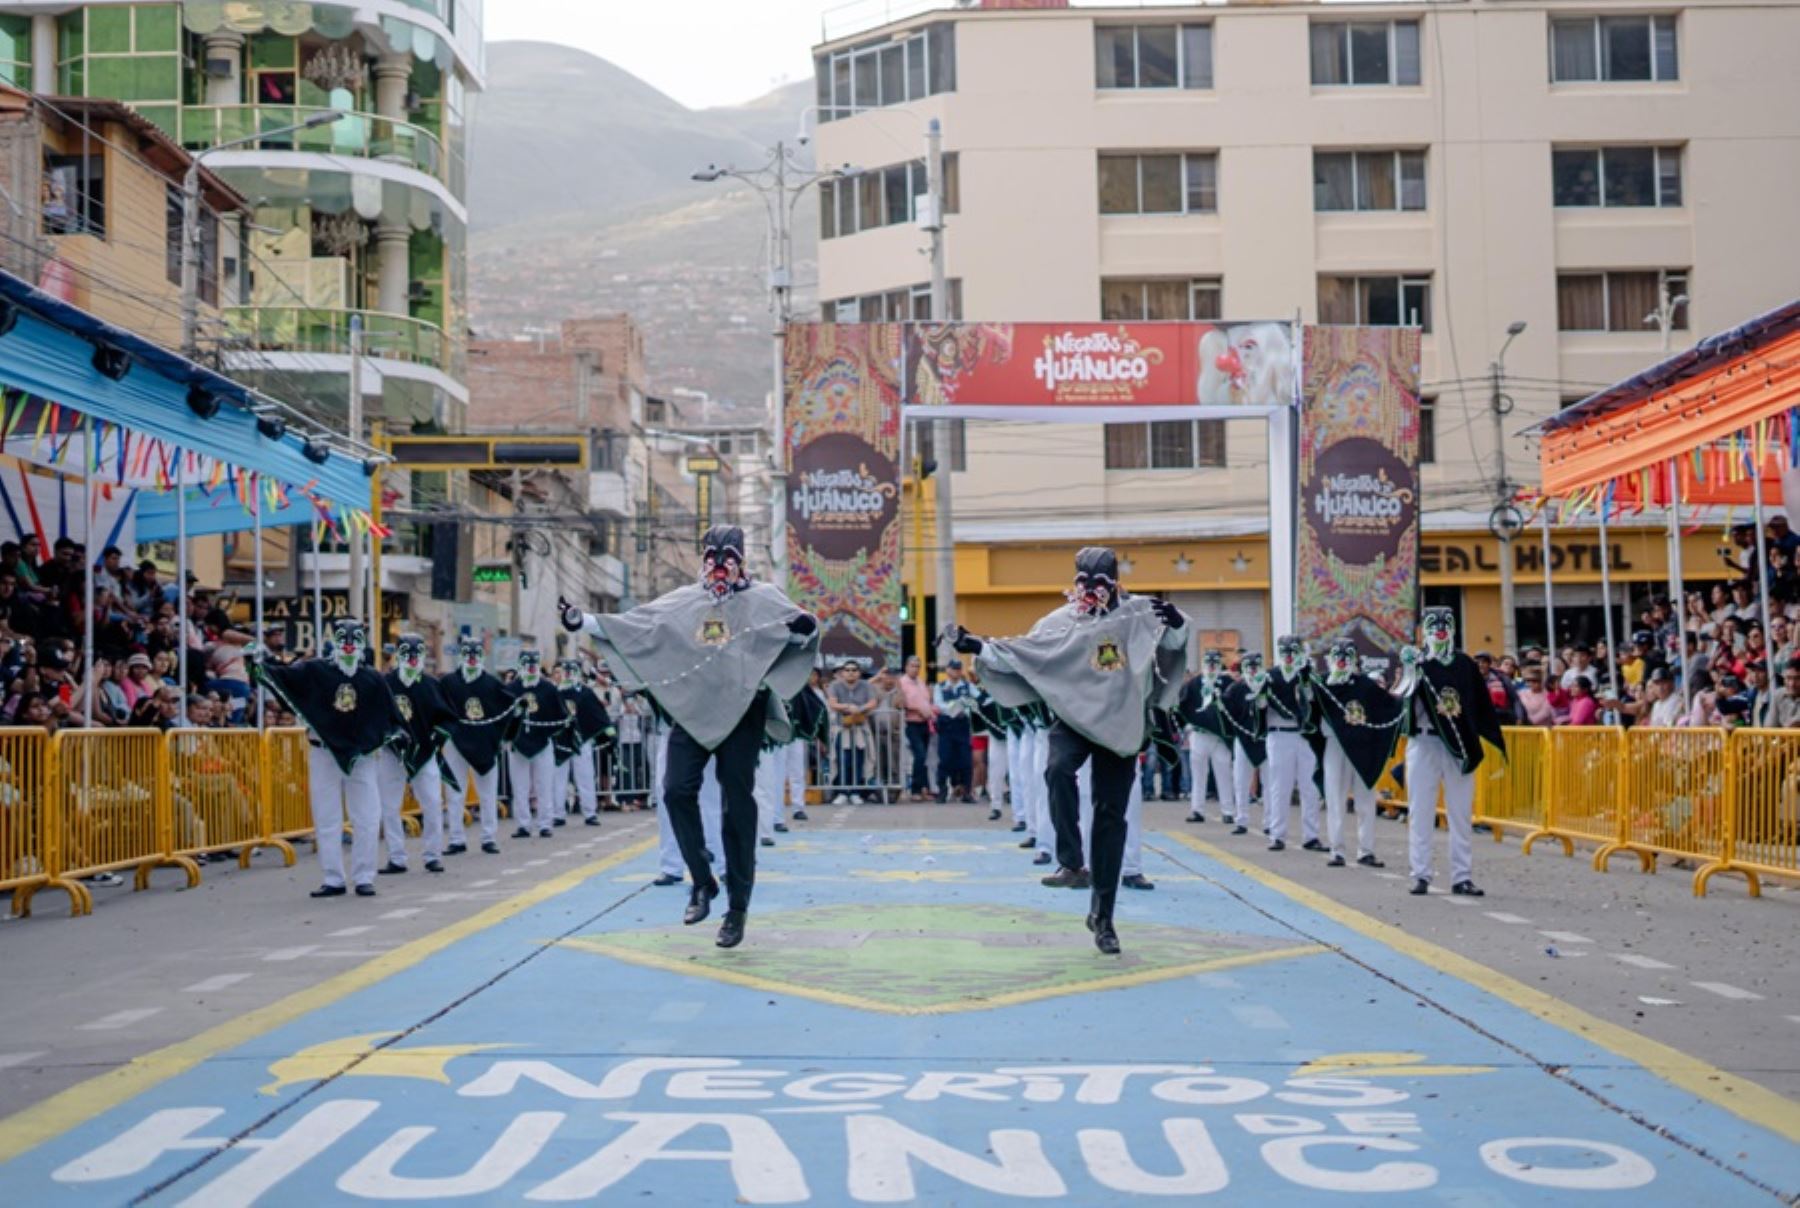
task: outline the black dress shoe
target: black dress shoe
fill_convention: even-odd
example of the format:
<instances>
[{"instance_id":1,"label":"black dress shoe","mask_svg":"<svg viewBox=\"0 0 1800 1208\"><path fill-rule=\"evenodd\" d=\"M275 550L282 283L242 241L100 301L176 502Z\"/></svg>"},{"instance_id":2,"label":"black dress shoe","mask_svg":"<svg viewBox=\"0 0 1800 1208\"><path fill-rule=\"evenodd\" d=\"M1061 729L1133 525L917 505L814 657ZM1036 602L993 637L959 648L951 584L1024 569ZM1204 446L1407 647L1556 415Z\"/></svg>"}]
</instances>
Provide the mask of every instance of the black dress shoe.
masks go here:
<instances>
[{"instance_id":1,"label":"black dress shoe","mask_svg":"<svg viewBox=\"0 0 1800 1208\"><path fill-rule=\"evenodd\" d=\"M736 947L743 941L746 915L744 911L727 911L723 918L715 943L718 948L727 949Z\"/></svg>"},{"instance_id":2,"label":"black dress shoe","mask_svg":"<svg viewBox=\"0 0 1800 1208\"><path fill-rule=\"evenodd\" d=\"M1017 845L1022 849L1032 849L1036 847L1036 841L1035 837L1029 837L1022 841Z\"/></svg>"},{"instance_id":3,"label":"black dress shoe","mask_svg":"<svg viewBox=\"0 0 1800 1208\"><path fill-rule=\"evenodd\" d=\"M762 837L760 840L760 845L764 847L774 847L776 844L774 839L769 837Z\"/></svg>"},{"instance_id":4,"label":"black dress shoe","mask_svg":"<svg viewBox=\"0 0 1800 1208\"><path fill-rule=\"evenodd\" d=\"M486 854L499 854L501 850L496 842L488 839L481 844L481 850Z\"/></svg>"},{"instance_id":5,"label":"black dress shoe","mask_svg":"<svg viewBox=\"0 0 1800 1208\"><path fill-rule=\"evenodd\" d=\"M544 828L539 831L539 837L547 839L553 837L553 831L549 828Z\"/></svg>"},{"instance_id":6,"label":"black dress shoe","mask_svg":"<svg viewBox=\"0 0 1800 1208\"><path fill-rule=\"evenodd\" d=\"M1141 874L1133 874L1123 877L1121 882L1122 886L1136 890L1147 891L1156 889L1154 884Z\"/></svg>"},{"instance_id":7,"label":"black dress shoe","mask_svg":"<svg viewBox=\"0 0 1800 1208\"><path fill-rule=\"evenodd\" d=\"M1189 823L1205 823L1204 815L1196 811L1197 812L1190 812L1185 821Z\"/></svg>"},{"instance_id":8,"label":"black dress shoe","mask_svg":"<svg viewBox=\"0 0 1800 1208\"><path fill-rule=\"evenodd\" d=\"M406 865L397 863L390 859L385 866L377 870L378 875L395 875L407 873L408 869Z\"/></svg>"},{"instance_id":9,"label":"black dress shoe","mask_svg":"<svg viewBox=\"0 0 1800 1208\"><path fill-rule=\"evenodd\" d=\"M690 894L690 900L683 917L683 925L694 925L706 919L710 912L710 903L720 892L719 886L716 881L706 886L695 886Z\"/></svg>"},{"instance_id":10,"label":"black dress shoe","mask_svg":"<svg viewBox=\"0 0 1800 1208\"><path fill-rule=\"evenodd\" d=\"M1279 852L1286 850L1286 845L1283 840L1277 839L1269 843L1268 850L1272 852Z\"/></svg>"},{"instance_id":11,"label":"black dress shoe","mask_svg":"<svg viewBox=\"0 0 1800 1208\"><path fill-rule=\"evenodd\" d=\"M1026 823L1022 822L1015 822L1011 828L1012 833L1023 833L1027 828Z\"/></svg>"},{"instance_id":12,"label":"black dress shoe","mask_svg":"<svg viewBox=\"0 0 1800 1208\"><path fill-rule=\"evenodd\" d=\"M1240 823L1234 827L1231 833L1234 835L1242 835L1248 833L1248 828L1244 825Z\"/></svg>"},{"instance_id":13,"label":"black dress shoe","mask_svg":"<svg viewBox=\"0 0 1800 1208\"><path fill-rule=\"evenodd\" d=\"M467 850L467 843L452 843L445 848L445 855L455 855L464 854Z\"/></svg>"},{"instance_id":14,"label":"black dress shoe","mask_svg":"<svg viewBox=\"0 0 1800 1208\"><path fill-rule=\"evenodd\" d=\"M1045 851L1039 851L1032 861L1033 865L1048 865L1052 863L1053 859L1049 852Z\"/></svg>"},{"instance_id":15,"label":"black dress shoe","mask_svg":"<svg viewBox=\"0 0 1800 1208\"><path fill-rule=\"evenodd\" d=\"M806 812L803 808L797 807L793 810L792 817L798 821L804 821L808 820L808 816Z\"/></svg>"},{"instance_id":16,"label":"black dress shoe","mask_svg":"<svg viewBox=\"0 0 1800 1208\"><path fill-rule=\"evenodd\" d=\"M531 836L531 832L528 828L522 827L516 828L511 837L515 839L529 839Z\"/></svg>"},{"instance_id":17,"label":"black dress shoe","mask_svg":"<svg viewBox=\"0 0 1800 1208\"><path fill-rule=\"evenodd\" d=\"M1096 948L1104 955L1118 955L1121 950L1120 942L1111 918L1097 915L1093 931Z\"/></svg>"},{"instance_id":18,"label":"black dress shoe","mask_svg":"<svg viewBox=\"0 0 1800 1208\"><path fill-rule=\"evenodd\" d=\"M553 826L559 828L566 825L566 817L557 817L554 821Z\"/></svg>"},{"instance_id":19,"label":"black dress shoe","mask_svg":"<svg viewBox=\"0 0 1800 1208\"><path fill-rule=\"evenodd\" d=\"M789 833L789 827L784 823L778 822L773 825L773 830L777 833Z\"/></svg>"},{"instance_id":20,"label":"black dress shoe","mask_svg":"<svg viewBox=\"0 0 1800 1208\"><path fill-rule=\"evenodd\" d=\"M1305 841L1302 846L1303 850L1323 852L1328 850L1327 846L1322 842L1316 838Z\"/></svg>"},{"instance_id":21,"label":"black dress shoe","mask_svg":"<svg viewBox=\"0 0 1800 1208\"><path fill-rule=\"evenodd\" d=\"M1052 888L1085 889L1091 888L1091 878L1085 870L1073 870L1065 868L1059 868L1056 873L1041 879L1041 884Z\"/></svg>"},{"instance_id":22,"label":"black dress shoe","mask_svg":"<svg viewBox=\"0 0 1800 1208\"><path fill-rule=\"evenodd\" d=\"M1358 857L1357 864L1363 866L1373 868L1385 868L1385 863L1377 858L1373 853L1367 853Z\"/></svg>"},{"instance_id":23,"label":"black dress shoe","mask_svg":"<svg viewBox=\"0 0 1800 1208\"><path fill-rule=\"evenodd\" d=\"M355 887L355 896L366 897L376 896L376 892L375 887L371 884L360 884Z\"/></svg>"},{"instance_id":24,"label":"black dress shoe","mask_svg":"<svg viewBox=\"0 0 1800 1208\"><path fill-rule=\"evenodd\" d=\"M1428 894L1429 890L1429 881L1424 878L1418 878L1415 882L1409 892L1415 896L1424 896Z\"/></svg>"},{"instance_id":25,"label":"black dress shoe","mask_svg":"<svg viewBox=\"0 0 1800 1208\"><path fill-rule=\"evenodd\" d=\"M998 808L991 808L988 817L988 821L998 821L1001 817L1001 810Z\"/></svg>"},{"instance_id":26,"label":"black dress shoe","mask_svg":"<svg viewBox=\"0 0 1800 1208\"><path fill-rule=\"evenodd\" d=\"M1331 859L1327 862L1327 867L1346 867L1346 862L1341 855L1334 854Z\"/></svg>"},{"instance_id":27,"label":"black dress shoe","mask_svg":"<svg viewBox=\"0 0 1800 1208\"><path fill-rule=\"evenodd\" d=\"M1453 884L1452 893L1460 896L1484 897L1485 893L1469 879Z\"/></svg>"},{"instance_id":28,"label":"black dress shoe","mask_svg":"<svg viewBox=\"0 0 1800 1208\"><path fill-rule=\"evenodd\" d=\"M679 876L664 873L655 878L651 883L652 886L663 887L674 885L682 883L683 878Z\"/></svg>"},{"instance_id":29,"label":"black dress shoe","mask_svg":"<svg viewBox=\"0 0 1800 1208\"><path fill-rule=\"evenodd\" d=\"M424 866L425 870L431 873L440 873L444 872L444 868L442 864L439 860L433 859L425 861Z\"/></svg>"},{"instance_id":30,"label":"black dress shoe","mask_svg":"<svg viewBox=\"0 0 1800 1208\"><path fill-rule=\"evenodd\" d=\"M347 892L346 887L339 885L322 885L321 887L311 892L309 896L316 899L344 896Z\"/></svg>"},{"instance_id":31,"label":"black dress shoe","mask_svg":"<svg viewBox=\"0 0 1800 1208\"><path fill-rule=\"evenodd\" d=\"M598 827L602 825L601 819L596 815L584 817L583 821L585 826Z\"/></svg>"}]
</instances>

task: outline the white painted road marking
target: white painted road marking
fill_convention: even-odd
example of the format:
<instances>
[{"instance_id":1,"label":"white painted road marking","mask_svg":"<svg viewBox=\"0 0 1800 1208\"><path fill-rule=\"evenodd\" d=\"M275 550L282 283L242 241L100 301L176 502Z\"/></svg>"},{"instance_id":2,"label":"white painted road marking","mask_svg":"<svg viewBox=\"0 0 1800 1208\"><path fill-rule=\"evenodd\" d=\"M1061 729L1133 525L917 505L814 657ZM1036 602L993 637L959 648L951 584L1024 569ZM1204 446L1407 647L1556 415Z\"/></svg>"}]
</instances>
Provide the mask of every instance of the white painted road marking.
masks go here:
<instances>
[{"instance_id":1,"label":"white painted road marking","mask_svg":"<svg viewBox=\"0 0 1800 1208\"><path fill-rule=\"evenodd\" d=\"M414 916L423 912L423 907L407 907L389 911L377 917L383 920L400 920Z\"/></svg>"},{"instance_id":2,"label":"white painted road marking","mask_svg":"<svg viewBox=\"0 0 1800 1208\"><path fill-rule=\"evenodd\" d=\"M1498 922L1510 925L1529 925L1530 920L1517 915L1504 912L1491 912L1485 912L1486 916Z\"/></svg>"},{"instance_id":3,"label":"white painted road marking","mask_svg":"<svg viewBox=\"0 0 1800 1208\"><path fill-rule=\"evenodd\" d=\"M264 961L293 961L306 956L318 950L319 945L306 945L281 949L273 950L263 956Z\"/></svg>"},{"instance_id":4,"label":"white painted road marking","mask_svg":"<svg viewBox=\"0 0 1800 1208\"><path fill-rule=\"evenodd\" d=\"M12 1068L29 1062L36 1058L46 1055L46 1050L8 1053L0 1053L0 1069Z\"/></svg>"},{"instance_id":5,"label":"white painted road marking","mask_svg":"<svg viewBox=\"0 0 1800 1208\"><path fill-rule=\"evenodd\" d=\"M125 1028L159 1013L164 1009L160 1007L149 1007L122 1010L81 1026L81 1030L117 1030Z\"/></svg>"},{"instance_id":6,"label":"white painted road marking","mask_svg":"<svg viewBox=\"0 0 1800 1208\"><path fill-rule=\"evenodd\" d=\"M494 879L485 879L469 883L472 888L483 888L492 886L498 884L498 881Z\"/></svg>"},{"instance_id":7,"label":"white painted road marking","mask_svg":"<svg viewBox=\"0 0 1800 1208\"><path fill-rule=\"evenodd\" d=\"M1567 944L1589 944L1594 942L1587 937L1572 932L1548 930L1539 930L1540 935L1555 942Z\"/></svg>"},{"instance_id":8,"label":"white painted road marking","mask_svg":"<svg viewBox=\"0 0 1800 1208\"><path fill-rule=\"evenodd\" d=\"M208 993L225 989L251 977L251 973L227 973L208 978L184 988L184 993Z\"/></svg>"},{"instance_id":9,"label":"white painted road marking","mask_svg":"<svg viewBox=\"0 0 1800 1208\"><path fill-rule=\"evenodd\" d=\"M1628 953L1614 953L1613 958L1622 963L1646 970L1668 970L1676 966L1643 955Z\"/></svg>"},{"instance_id":10,"label":"white painted road marking","mask_svg":"<svg viewBox=\"0 0 1800 1208\"><path fill-rule=\"evenodd\" d=\"M532 867L545 865L550 861L546 858L541 858L526 861L526 867Z\"/></svg>"},{"instance_id":11,"label":"white painted road marking","mask_svg":"<svg viewBox=\"0 0 1800 1208\"><path fill-rule=\"evenodd\" d=\"M1761 1001L1764 996L1726 983L1712 982L1691 982L1696 987L1728 999L1740 1001Z\"/></svg>"},{"instance_id":12,"label":"white painted road marking","mask_svg":"<svg viewBox=\"0 0 1800 1208\"><path fill-rule=\"evenodd\" d=\"M327 938L345 938L365 933L374 930L373 925L356 925L328 933Z\"/></svg>"}]
</instances>

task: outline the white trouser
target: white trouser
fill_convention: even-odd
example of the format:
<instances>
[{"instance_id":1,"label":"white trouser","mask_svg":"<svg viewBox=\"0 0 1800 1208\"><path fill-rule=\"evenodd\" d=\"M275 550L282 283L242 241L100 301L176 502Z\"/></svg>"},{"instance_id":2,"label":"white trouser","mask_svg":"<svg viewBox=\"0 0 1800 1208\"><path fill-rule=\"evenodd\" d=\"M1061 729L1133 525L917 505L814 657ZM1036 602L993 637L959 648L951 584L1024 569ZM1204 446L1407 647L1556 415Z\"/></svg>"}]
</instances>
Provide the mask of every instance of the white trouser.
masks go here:
<instances>
[{"instance_id":1,"label":"white trouser","mask_svg":"<svg viewBox=\"0 0 1800 1208\"><path fill-rule=\"evenodd\" d=\"M1250 759L1241 741L1235 741L1234 745L1233 764L1233 777L1235 808L1232 818L1235 824L1248 827L1249 823L1250 804L1252 799L1251 781L1257 767ZM1267 776L1267 763L1263 764L1264 782L1261 787L1266 797L1268 791Z\"/></svg>"},{"instance_id":2,"label":"white trouser","mask_svg":"<svg viewBox=\"0 0 1800 1208\"><path fill-rule=\"evenodd\" d=\"M423 850L422 858L429 862L442 856L445 827L445 806L442 781L435 758L428 762L408 781L403 760L389 749L382 753L377 773L383 805L383 829L388 860L404 867L407 863L399 812L409 785L420 808ZM461 808L459 803L454 810L452 834L459 837L462 830Z\"/></svg>"},{"instance_id":3,"label":"white trouser","mask_svg":"<svg viewBox=\"0 0 1800 1208\"><path fill-rule=\"evenodd\" d=\"M565 818L568 812L568 797L573 771L573 758L556 764L553 757L552 784L550 796L552 804L552 821Z\"/></svg>"},{"instance_id":4,"label":"white trouser","mask_svg":"<svg viewBox=\"0 0 1800 1208\"><path fill-rule=\"evenodd\" d=\"M1004 743L1004 759L1005 773L1010 791L1010 805L1014 824L1025 822L1028 814L1027 799L1027 776L1023 769L1027 752L1022 734L1011 734Z\"/></svg>"},{"instance_id":5,"label":"white trouser","mask_svg":"<svg viewBox=\"0 0 1800 1208\"><path fill-rule=\"evenodd\" d=\"M662 873L679 878L686 877L687 867L670 823L663 790L669 736L666 731L656 743L656 755L653 767L653 794L657 807L659 827L659 866ZM722 796L713 761L709 759L704 771L698 801L706 846L713 853L717 874L722 878L725 871L723 857L724 849L720 836L722 821Z\"/></svg>"},{"instance_id":6,"label":"white trouser","mask_svg":"<svg viewBox=\"0 0 1800 1208\"><path fill-rule=\"evenodd\" d=\"M538 830L547 831L554 826L551 810L555 768L553 751L547 746L535 755L526 756L508 747L507 755L511 784L512 808L515 825L530 830L533 825L533 801L535 805Z\"/></svg>"},{"instance_id":7,"label":"white trouser","mask_svg":"<svg viewBox=\"0 0 1800 1208\"><path fill-rule=\"evenodd\" d=\"M1376 795L1374 790L1363 783L1335 736L1327 734L1325 742L1324 777L1329 847L1334 856L1345 856L1342 837L1346 799L1353 797L1358 828L1357 859L1374 853Z\"/></svg>"},{"instance_id":8,"label":"white trouser","mask_svg":"<svg viewBox=\"0 0 1800 1208\"><path fill-rule=\"evenodd\" d=\"M406 787L403 762L391 747L386 747L367 758L376 765L375 773L382 810L380 827L382 842L377 858L384 858L389 863L404 868L408 863L402 814Z\"/></svg>"},{"instance_id":9,"label":"white trouser","mask_svg":"<svg viewBox=\"0 0 1800 1208\"><path fill-rule=\"evenodd\" d=\"M780 818L786 768L784 749L766 749L759 754L754 781L754 795L757 806L757 828L759 838L774 838L774 825Z\"/></svg>"},{"instance_id":10,"label":"white trouser","mask_svg":"<svg viewBox=\"0 0 1800 1208\"><path fill-rule=\"evenodd\" d=\"M1008 783L1008 750L1010 745L1002 731L990 732L987 756L987 774L986 785L991 808L998 809L1004 806Z\"/></svg>"},{"instance_id":11,"label":"white trouser","mask_svg":"<svg viewBox=\"0 0 1800 1208\"><path fill-rule=\"evenodd\" d=\"M1046 731L1036 729L1033 733L1033 748L1031 758L1031 770L1033 825L1038 849L1054 854L1056 847L1055 827L1049 806L1047 775L1049 746Z\"/></svg>"},{"instance_id":12,"label":"white trouser","mask_svg":"<svg viewBox=\"0 0 1800 1208\"><path fill-rule=\"evenodd\" d=\"M785 802L797 810L803 809L806 802L807 741L795 740L782 749L785 762L784 772Z\"/></svg>"},{"instance_id":13,"label":"white trouser","mask_svg":"<svg viewBox=\"0 0 1800 1208\"><path fill-rule=\"evenodd\" d=\"M479 824L482 842L490 842L496 838L498 821L497 802L498 764L484 773L476 773L453 744L446 744L443 754L447 767L463 789L452 811L452 842L462 842L462 804L472 782L477 795Z\"/></svg>"},{"instance_id":14,"label":"white trouser","mask_svg":"<svg viewBox=\"0 0 1800 1208\"><path fill-rule=\"evenodd\" d=\"M593 740L587 740L580 745L569 765L582 818L597 817L598 805L596 774L596 748Z\"/></svg>"},{"instance_id":15,"label":"white trouser","mask_svg":"<svg viewBox=\"0 0 1800 1208\"><path fill-rule=\"evenodd\" d=\"M1286 841L1291 800L1296 787L1300 793L1302 808L1302 837L1305 842L1319 839L1321 797L1313 778L1317 761L1305 737L1296 731L1272 731L1267 736L1268 758L1264 788L1264 822L1271 841Z\"/></svg>"},{"instance_id":16,"label":"white trouser","mask_svg":"<svg viewBox=\"0 0 1800 1208\"><path fill-rule=\"evenodd\" d=\"M377 845L382 815L377 756L361 758L348 775L342 772L335 759L323 747L309 747L309 794L317 848L325 886L345 886L342 834L346 814L353 831L349 874L356 885L372 885L375 877Z\"/></svg>"},{"instance_id":17,"label":"white trouser","mask_svg":"<svg viewBox=\"0 0 1800 1208\"><path fill-rule=\"evenodd\" d=\"M1126 814L1126 837L1121 868L1121 877L1142 875L1142 825L1143 791L1141 778L1134 772L1128 798ZM1082 765L1077 774L1080 824L1084 865L1091 867L1091 834L1094 810L1092 792L1091 759Z\"/></svg>"},{"instance_id":18,"label":"white trouser","mask_svg":"<svg viewBox=\"0 0 1800 1208\"><path fill-rule=\"evenodd\" d=\"M1442 787L1449 840L1452 884L1472 880L1472 809L1474 793L1474 775L1461 773L1458 762L1441 739L1429 734L1408 738L1405 758L1410 872L1414 879L1432 880L1433 834L1438 793Z\"/></svg>"},{"instance_id":19,"label":"white trouser","mask_svg":"<svg viewBox=\"0 0 1800 1208\"><path fill-rule=\"evenodd\" d=\"M1234 774L1232 744L1212 734L1196 730L1189 733L1190 769L1190 795L1192 812L1203 817L1208 768L1210 768L1218 795L1220 816L1226 820L1237 816L1236 780Z\"/></svg>"}]
</instances>

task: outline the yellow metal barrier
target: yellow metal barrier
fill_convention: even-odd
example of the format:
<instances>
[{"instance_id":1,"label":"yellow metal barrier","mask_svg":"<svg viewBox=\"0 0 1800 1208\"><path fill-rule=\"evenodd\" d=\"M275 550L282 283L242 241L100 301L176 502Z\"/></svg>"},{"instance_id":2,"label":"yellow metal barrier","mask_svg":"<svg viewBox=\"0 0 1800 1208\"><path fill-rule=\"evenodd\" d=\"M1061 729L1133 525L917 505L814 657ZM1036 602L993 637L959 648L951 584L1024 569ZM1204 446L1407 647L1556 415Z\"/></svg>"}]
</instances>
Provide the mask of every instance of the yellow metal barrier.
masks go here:
<instances>
[{"instance_id":1,"label":"yellow metal barrier","mask_svg":"<svg viewBox=\"0 0 1800 1208\"><path fill-rule=\"evenodd\" d=\"M1572 856L1576 838L1604 845L1616 842L1622 778L1619 774L1623 755L1623 731L1617 727L1565 727L1551 731L1549 793L1545 802L1543 823L1524 838L1521 850L1528 855L1537 840L1548 837L1559 841L1566 856Z\"/></svg>"},{"instance_id":2,"label":"yellow metal barrier","mask_svg":"<svg viewBox=\"0 0 1800 1208\"><path fill-rule=\"evenodd\" d=\"M1694 895L1703 896L1712 877L1725 871L1745 876L1750 897L1760 896L1762 876L1800 877L1800 730L1743 730L1730 734L1727 757L1727 784L1722 822L1723 846L1721 857L1699 869L1693 880Z\"/></svg>"},{"instance_id":3,"label":"yellow metal barrier","mask_svg":"<svg viewBox=\"0 0 1800 1208\"><path fill-rule=\"evenodd\" d=\"M1727 734L1723 729L1635 727L1625 734L1621 797L1615 838L1596 852L1593 866L1603 871L1609 858L1621 850L1636 853L1644 871L1654 871L1658 854L1697 860L1720 860L1724 853L1724 819L1728 761Z\"/></svg>"},{"instance_id":4,"label":"yellow metal barrier","mask_svg":"<svg viewBox=\"0 0 1800 1208\"><path fill-rule=\"evenodd\" d=\"M252 730L176 729L167 734L170 777L170 801L175 855L191 855L235 850L240 867L248 867L255 850L266 842L265 745L261 734ZM291 848L271 842L267 845L283 850L286 864L293 863Z\"/></svg>"},{"instance_id":5,"label":"yellow metal barrier","mask_svg":"<svg viewBox=\"0 0 1800 1208\"><path fill-rule=\"evenodd\" d=\"M1477 772L1473 814L1475 823L1488 825L1496 842L1502 841L1508 829L1533 834L1544 826L1544 804L1549 793L1550 747L1550 730L1532 727L1504 727L1505 759L1501 759L1491 750Z\"/></svg>"},{"instance_id":6,"label":"yellow metal barrier","mask_svg":"<svg viewBox=\"0 0 1800 1208\"><path fill-rule=\"evenodd\" d=\"M38 890L51 885L68 893L72 914L81 914L89 903L88 890L77 881L51 875L54 855L53 814L48 808L49 734L39 727L0 728L0 891L12 891L12 912L19 916L29 916L31 899Z\"/></svg>"},{"instance_id":7,"label":"yellow metal barrier","mask_svg":"<svg viewBox=\"0 0 1800 1208\"><path fill-rule=\"evenodd\" d=\"M264 733L265 781L266 788L264 842L285 850L287 864L293 864L292 841L310 837L313 830L309 793L308 741L303 727L271 728Z\"/></svg>"},{"instance_id":8,"label":"yellow metal barrier","mask_svg":"<svg viewBox=\"0 0 1800 1208\"><path fill-rule=\"evenodd\" d=\"M77 879L107 871L134 868L136 889L147 888L152 869L168 865L184 870L189 888L199 885L199 868L191 858L173 854L174 828L169 806L168 749L163 732L153 729L71 730L57 734L52 742L51 804L56 813L56 853L51 875Z\"/></svg>"}]
</instances>

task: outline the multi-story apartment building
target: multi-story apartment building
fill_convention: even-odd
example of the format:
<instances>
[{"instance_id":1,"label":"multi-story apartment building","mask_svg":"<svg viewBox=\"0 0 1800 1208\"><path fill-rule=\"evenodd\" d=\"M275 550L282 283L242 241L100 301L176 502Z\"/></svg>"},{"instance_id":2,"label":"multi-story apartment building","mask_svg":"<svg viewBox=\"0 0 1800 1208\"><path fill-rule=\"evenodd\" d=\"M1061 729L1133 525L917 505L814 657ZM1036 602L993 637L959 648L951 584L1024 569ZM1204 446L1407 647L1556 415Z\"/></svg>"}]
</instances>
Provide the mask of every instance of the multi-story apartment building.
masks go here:
<instances>
[{"instance_id":1,"label":"multi-story apartment building","mask_svg":"<svg viewBox=\"0 0 1800 1208\"><path fill-rule=\"evenodd\" d=\"M0 0L0 75L43 96L120 101L188 150L251 203L243 244L226 249L227 302L216 321L201 323L199 350L233 375L326 416L344 417L349 396L353 318L363 328L361 390L366 418L388 430L457 429L467 404L466 157L470 97L483 83L482 0L361 0L357 3L155 3ZM390 543L383 563L384 589L408 594L428 610L429 540L405 528ZM346 556L326 551L326 585L346 585ZM310 129L291 129L330 110L345 116ZM467 493L467 482L437 483L430 490ZM104 196L114 182L96 179L91 188Z\"/></svg>"},{"instance_id":2,"label":"multi-story apartment building","mask_svg":"<svg viewBox=\"0 0 1800 1208\"><path fill-rule=\"evenodd\" d=\"M947 157L947 251L953 317L987 321L1255 318L1423 327L1425 593L1461 606L1471 645L1500 644L1497 544L1485 528L1500 482L1490 367L1515 322L1527 325L1504 355L1505 478L1535 482L1535 448L1520 434L1531 422L1700 338L1792 298L1800 284L1800 243L1786 237L1800 183L1793 114L1800 111L1800 7L1721 0L1475 0L1466 3L1025 5L912 3L904 20L857 26L865 4L830 14L818 49L818 159L864 169L823 198L820 294L826 319L922 318L929 310L915 217L928 119L940 120ZM953 451L959 606L970 627L1008 633L1042 612L1067 577L1071 549L1094 538L1119 544L1138 587L1170 593L1210 628L1266 644L1266 445L1257 423L1030 427L970 422ZM1558 627L1599 624L1592 531L1559 535ZM1543 600L1531 541L1515 542L1520 639L1542 638ZM1650 585L1666 574L1658 542L1633 543L1618 577ZM1717 562L1692 550L1688 568Z\"/></svg>"}]
</instances>

